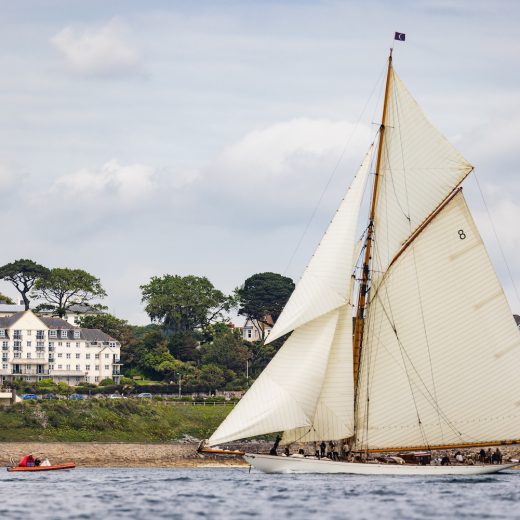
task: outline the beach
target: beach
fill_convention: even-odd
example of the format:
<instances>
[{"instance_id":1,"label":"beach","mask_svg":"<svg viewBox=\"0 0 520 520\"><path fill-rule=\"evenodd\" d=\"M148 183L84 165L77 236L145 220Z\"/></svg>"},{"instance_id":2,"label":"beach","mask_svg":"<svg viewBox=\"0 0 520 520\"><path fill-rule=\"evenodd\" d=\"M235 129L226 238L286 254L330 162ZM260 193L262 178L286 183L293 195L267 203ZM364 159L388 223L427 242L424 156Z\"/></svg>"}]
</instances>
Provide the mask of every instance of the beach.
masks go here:
<instances>
[{"instance_id":1,"label":"beach","mask_svg":"<svg viewBox=\"0 0 520 520\"><path fill-rule=\"evenodd\" d=\"M59 442L46 443L36 442L5 442L0 444L0 465L5 466L11 465L11 458L17 463L23 455L30 454L41 459L48 458L52 463L75 462L77 466L86 467L221 467L241 466L248 467L241 457L224 457L206 456L202 457L196 453L198 444L185 442L157 444L143 443L116 443L82 442L67 443Z\"/></svg>"}]
</instances>

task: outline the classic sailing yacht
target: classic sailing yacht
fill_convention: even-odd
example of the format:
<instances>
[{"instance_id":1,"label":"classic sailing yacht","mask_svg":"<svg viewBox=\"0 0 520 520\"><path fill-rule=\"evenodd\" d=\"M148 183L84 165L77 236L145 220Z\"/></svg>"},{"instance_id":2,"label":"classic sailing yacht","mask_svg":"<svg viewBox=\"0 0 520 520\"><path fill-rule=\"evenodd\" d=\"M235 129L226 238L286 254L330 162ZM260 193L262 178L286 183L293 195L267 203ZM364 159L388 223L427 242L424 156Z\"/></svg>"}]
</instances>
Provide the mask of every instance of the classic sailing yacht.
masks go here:
<instances>
[{"instance_id":1,"label":"classic sailing yacht","mask_svg":"<svg viewBox=\"0 0 520 520\"><path fill-rule=\"evenodd\" d=\"M381 124L376 145L370 149L328 229L266 342L293 332L261 375L207 442L209 446L283 430L282 443L346 440L354 452L367 456L374 453L493 446L520 443L520 335L477 228L467 206L460 185L474 167L431 125L394 70L390 51ZM309 457L288 457L245 453L248 463L264 472L467 475L497 472L514 464L445 466L334 461ZM368 223L360 243L355 237L365 184L372 186Z\"/></svg>"}]
</instances>

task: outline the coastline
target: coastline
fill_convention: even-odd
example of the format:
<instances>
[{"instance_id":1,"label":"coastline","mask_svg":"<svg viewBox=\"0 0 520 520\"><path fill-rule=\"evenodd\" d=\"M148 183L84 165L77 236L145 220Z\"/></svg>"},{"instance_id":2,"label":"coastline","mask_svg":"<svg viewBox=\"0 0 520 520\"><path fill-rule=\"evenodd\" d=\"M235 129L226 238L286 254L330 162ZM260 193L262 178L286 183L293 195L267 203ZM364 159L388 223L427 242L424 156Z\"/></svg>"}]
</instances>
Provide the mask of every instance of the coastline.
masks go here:
<instances>
[{"instance_id":1,"label":"coastline","mask_svg":"<svg viewBox=\"0 0 520 520\"><path fill-rule=\"evenodd\" d=\"M133 468L144 467L148 468L227 467L238 467L247 468L248 464L241 457L226 457L206 456L202 457L196 453L197 443L167 443L163 444L131 443L75 442L70 443L62 442L0 442L0 465L5 467L11 465L11 457L17 463L25 454L30 454L43 460L46 456L53 463L75 462L78 467L110 467Z\"/></svg>"}]
</instances>

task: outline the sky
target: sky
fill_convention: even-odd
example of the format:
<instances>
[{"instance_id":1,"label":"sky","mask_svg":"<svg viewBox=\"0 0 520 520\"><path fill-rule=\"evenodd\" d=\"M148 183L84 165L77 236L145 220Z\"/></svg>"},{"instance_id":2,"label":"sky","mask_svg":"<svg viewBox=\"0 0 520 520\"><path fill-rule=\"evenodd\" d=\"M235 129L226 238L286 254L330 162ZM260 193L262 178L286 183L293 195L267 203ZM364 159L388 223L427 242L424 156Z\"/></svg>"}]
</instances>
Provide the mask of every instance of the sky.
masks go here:
<instances>
[{"instance_id":1,"label":"sky","mask_svg":"<svg viewBox=\"0 0 520 520\"><path fill-rule=\"evenodd\" d=\"M229 293L253 273L271 271L299 278L377 130L386 60L394 31L406 32L406 42L395 43L394 67L432 122L474 166L485 204L473 177L464 182L466 196L514 312L520 312L515 286L520 286L520 184L518 175L520 122L520 35L518 31L520 4L514 1L444 0L385 1L135 0L1 0L0 39L0 219L3 237L0 264L28 257L46 266L82 268L100 278L109 295L103 302L113 314L137 324L147 323L139 286L162 274L207 276L217 288ZM0 290L12 297L18 296L8 284L0 283Z\"/></svg>"}]
</instances>

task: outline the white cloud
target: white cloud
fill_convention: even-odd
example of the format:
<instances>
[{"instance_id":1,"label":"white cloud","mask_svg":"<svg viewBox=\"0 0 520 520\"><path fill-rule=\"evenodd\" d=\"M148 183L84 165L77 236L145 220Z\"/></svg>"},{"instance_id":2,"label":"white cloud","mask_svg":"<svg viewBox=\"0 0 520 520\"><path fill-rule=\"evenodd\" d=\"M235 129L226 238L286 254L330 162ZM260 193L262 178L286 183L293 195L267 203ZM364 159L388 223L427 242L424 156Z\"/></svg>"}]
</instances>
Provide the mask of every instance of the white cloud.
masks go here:
<instances>
[{"instance_id":1,"label":"white cloud","mask_svg":"<svg viewBox=\"0 0 520 520\"><path fill-rule=\"evenodd\" d=\"M0 163L0 192L4 193L13 189L16 185L20 177L13 168L4 163Z\"/></svg>"},{"instance_id":2,"label":"white cloud","mask_svg":"<svg viewBox=\"0 0 520 520\"><path fill-rule=\"evenodd\" d=\"M290 220L299 221L310 213L318 201L319 197L338 162L342 158L330 188L328 195L336 198L343 195L370 142L370 130L365 127L357 128L349 122L324 119L298 118L288 121L280 122L259 130L254 130L232 145L226 148L218 159L202 168L199 176L200 196L211 200L211 207L219 211L219 217L225 220L226 212L234 226L248 226L255 220L257 225L266 226L268 221L275 226L285 226Z\"/></svg>"},{"instance_id":3,"label":"white cloud","mask_svg":"<svg viewBox=\"0 0 520 520\"><path fill-rule=\"evenodd\" d=\"M81 202L88 202L95 210L101 206L108 205L114 208L132 209L138 204L149 199L157 187L157 169L147 165L139 164L122 165L114 159L95 169L84 168L74 173L58 177L49 189L49 194L56 197L62 201L67 200L77 206L81 206Z\"/></svg>"},{"instance_id":4,"label":"white cloud","mask_svg":"<svg viewBox=\"0 0 520 520\"><path fill-rule=\"evenodd\" d=\"M51 43L62 53L70 67L75 71L87 75L109 75L133 72L139 67L140 58L139 53L127 40L126 29L120 22L113 20L101 27L78 29L66 27L51 38Z\"/></svg>"}]
</instances>

